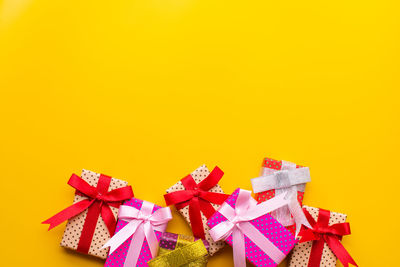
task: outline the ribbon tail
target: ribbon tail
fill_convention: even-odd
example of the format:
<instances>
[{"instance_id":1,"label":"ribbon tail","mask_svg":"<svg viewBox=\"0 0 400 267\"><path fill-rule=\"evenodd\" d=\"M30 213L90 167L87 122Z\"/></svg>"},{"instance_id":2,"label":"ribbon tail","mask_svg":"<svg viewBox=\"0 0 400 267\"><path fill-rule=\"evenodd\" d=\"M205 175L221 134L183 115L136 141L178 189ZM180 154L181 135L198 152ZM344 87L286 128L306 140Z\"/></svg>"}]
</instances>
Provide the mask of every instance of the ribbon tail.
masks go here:
<instances>
[{"instance_id":1,"label":"ribbon tail","mask_svg":"<svg viewBox=\"0 0 400 267\"><path fill-rule=\"evenodd\" d=\"M215 212L215 210L211 203L206 201L202 199L199 199L199 201L200 209L207 219L209 219Z\"/></svg>"},{"instance_id":2,"label":"ribbon tail","mask_svg":"<svg viewBox=\"0 0 400 267\"><path fill-rule=\"evenodd\" d=\"M106 204L103 204L101 211L101 215L105 223L110 234L110 236L113 236L114 232L115 232L116 220L112 211L110 207L105 203Z\"/></svg>"},{"instance_id":3,"label":"ribbon tail","mask_svg":"<svg viewBox=\"0 0 400 267\"><path fill-rule=\"evenodd\" d=\"M137 264L141 249L142 249L145 238L144 230L143 228L143 224L140 224L137 230L133 235L132 238L127 254L123 267L135 267Z\"/></svg>"},{"instance_id":4,"label":"ribbon tail","mask_svg":"<svg viewBox=\"0 0 400 267\"><path fill-rule=\"evenodd\" d=\"M158 240L156 235L152 226L148 221L144 226L144 231L147 242L151 253L151 258L154 258L158 253Z\"/></svg>"},{"instance_id":5,"label":"ribbon tail","mask_svg":"<svg viewBox=\"0 0 400 267\"><path fill-rule=\"evenodd\" d=\"M190 222L192 229L193 235L196 237L200 238L205 239L205 235L203 226L202 222L200 206L199 199L195 197L190 201L189 206L189 212Z\"/></svg>"},{"instance_id":6,"label":"ribbon tail","mask_svg":"<svg viewBox=\"0 0 400 267\"><path fill-rule=\"evenodd\" d=\"M322 256L324 245L324 241L323 239L313 240L312 245L309 259L308 266L309 267L320 267L320 264Z\"/></svg>"},{"instance_id":7,"label":"ribbon tail","mask_svg":"<svg viewBox=\"0 0 400 267\"><path fill-rule=\"evenodd\" d=\"M331 236L326 236L326 238L325 239L328 245L343 265L344 267L348 267L350 262L353 265L358 267L358 266L354 260L338 239L337 237Z\"/></svg>"},{"instance_id":8,"label":"ribbon tail","mask_svg":"<svg viewBox=\"0 0 400 267\"><path fill-rule=\"evenodd\" d=\"M237 267L246 267L245 245L244 235L243 234L239 229L235 228L232 233L233 254L234 262L234 266Z\"/></svg>"},{"instance_id":9,"label":"ribbon tail","mask_svg":"<svg viewBox=\"0 0 400 267\"><path fill-rule=\"evenodd\" d=\"M288 205L290 212L294 219L296 226L296 230L295 235L296 239L301 229L302 224L303 225L311 229L312 229L312 227L308 221L303 211L303 210L297 200L297 198L292 197L289 201Z\"/></svg>"},{"instance_id":10,"label":"ribbon tail","mask_svg":"<svg viewBox=\"0 0 400 267\"><path fill-rule=\"evenodd\" d=\"M110 247L110 251L109 253L110 255L122 244L127 240L128 240L131 235L137 230L141 222L142 221L135 220L130 222L113 236L110 240L106 242L102 248L103 249L107 247Z\"/></svg>"},{"instance_id":11,"label":"ribbon tail","mask_svg":"<svg viewBox=\"0 0 400 267\"><path fill-rule=\"evenodd\" d=\"M42 222L42 224L50 224L48 231L65 221L77 215L87 209L94 201L94 200L91 201L87 199L86 199L72 205L65 209L48 219Z\"/></svg>"}]
</instances>

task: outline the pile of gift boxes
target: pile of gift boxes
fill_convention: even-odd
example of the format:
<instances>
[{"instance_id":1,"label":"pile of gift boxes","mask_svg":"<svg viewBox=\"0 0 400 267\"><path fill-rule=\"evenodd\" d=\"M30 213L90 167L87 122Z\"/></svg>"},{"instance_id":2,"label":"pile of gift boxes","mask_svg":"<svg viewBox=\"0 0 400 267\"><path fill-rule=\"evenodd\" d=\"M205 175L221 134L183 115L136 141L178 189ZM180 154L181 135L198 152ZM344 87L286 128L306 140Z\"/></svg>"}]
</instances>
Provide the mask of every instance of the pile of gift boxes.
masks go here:
<instances>
[{"instance_id":1,"label":"pile of gift boxes","mask_svg":"<svg viewBox=\"0 0 400 267\"><path fill-rule=\"evenodd\" d=\"M335 266L338 259L344 266L357 265L348 252L341 243L342 237L351 233L345 214L303 205L303 198L307 182L311 182L309 168L289 162L265 158L262 165L260 176L251 180L253 192L239 188L229 195L225 193L218 183L225 173L216 166L211 172L204 164L166 190L165 196L166 208L134 197L132 189L127 182L99 173L83 170L80 176L73 174L67 183L76 190L73 204L42 223L50 224L50 229L68 220L61 243L63 247L104 259L105 267L166 266L206 266L209 258L213 256L227 244L233 248L234 267L245 267L247 262L255 266L276 266L288 257L288 266ZM193 236L166 232L167 224L173 217L169 206L174 206L192 228Z\"/></svg>"}]
</instances>

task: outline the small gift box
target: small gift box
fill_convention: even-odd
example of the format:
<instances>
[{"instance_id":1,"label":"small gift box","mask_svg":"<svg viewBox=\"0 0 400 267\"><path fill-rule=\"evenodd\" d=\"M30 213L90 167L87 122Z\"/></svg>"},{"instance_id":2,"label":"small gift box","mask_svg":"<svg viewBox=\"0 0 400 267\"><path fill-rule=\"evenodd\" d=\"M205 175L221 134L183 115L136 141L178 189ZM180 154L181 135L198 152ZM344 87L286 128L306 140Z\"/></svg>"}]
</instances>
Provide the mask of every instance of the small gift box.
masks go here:
<instances>
[{"instance_id":1,"label":"small gift box","mask_svg":"<svg viewBox=\"0 0 400 267\"><path fill-rule=\"evenodd\" d=\"M208 260L208 251L209 245L207 241L189 236L183 235L166 232L161 235L159 246L159 256L148 262L149 267L165 267L169 266L173 267L177 266L192 267L206 267Z\"/></svg>"},{"instance_id":2,"label":"small gift box","mask_svg":"<svg viewBox=\"0 0 400 267\"><path fill-rule=\"evenodd\" d=\"M255 198L259 203L272 198L277 195L291 193L292 197L296 197L301 207L302 204L306 182L310 182L310 177L309 168L300 166L290 162L284 161L279 161L269 158L265 158L262 165L260 176L251 180L253 191L255 194ZM290 210L286 206L273 212L272 216L293 233L295 233L295 228Z\"/></svg>"},{"instance_id":3,"label":"small gift box","mask_svg":"<svg viewBox=\"0 0 400 267\"><path fill-rule=\"evenodd\" d=\"M171 211L169 207L161 207L149 202L134 198L124 203L120 208L118 215L118 221L115 235L103 246L111 248L104 267L112 267L119 266L123 267L146 266L148 261L157 256L158 250L158 243L161 236L166 229L168 221L172 219Z\"/></svg>"},{"instance_id":4,"label":"small gift box","mask_svg":"<svg viewBox=\"0 0 400 267\"><path fill-rule=\"evenodd\" d=\"M291 250L297 242L294 235L268 213L281 207L287 205L290 200L286 199L284 195L280 195L268 201L258 204L256 200L251 197L251 191L240 189L236 189L215 214L208 220L208 224L211 228L210 233L214 240L224 240L233 247L234 261L235 267L246 267L246 257L254 266L277 266L286 256Z\"/></svg>"},{"instance_id":5,"label":"small gift box","mask_svg":"<svg viewBox=\"0 0 400 267\"><path fill-rule=\"evenodd\" d=\"M164 195L167 205L174 205L181 214L191 226L194 236L208 241L209 245L209 254L212 255L224 246L224 242L216 242L211 238L207 224L207 219L213 215L216 209L218 209L228 196L226 195L218 184L224 173L216 166L211 173L210 173L206 166L202 165L189 175L179 181L167 190L167 194Z\"/></svg>"},{"instance_id":6,"label":"small gift box","mask_svg":"<svg viewBox=\"0 0 400 267\"><path fill-rule=\"evenodd\" d=\"M350 228L349 223L345 223L347 215L313 207L303 206L304 212L311 226L311 227L303 227L299 234L301 237L298 244L294 248L289 260L288 267L301 267L336 266L337 257L345 267L350 263L356 266L358 266L340 242L342 236L350 234Z\"/></svg>"},{"instance_id":7,"label":"small gift box","mask_svg":"<svg viewBox=\"0 0 400 267\"><path fill-rule=\"evenodd\" d=\"M133 196L132 188L124 181L87 170L82 170L81 178L75 174L70 177L68 184L76 189L75 197L72 205L42 223L46 224L50 224L49 230L67 220L68 220L63 237L61 242L61 246L78 251L85 254L89 254L104 259L107 257L107 250L101 250L101 248L114 233L116 224L116 217L118 212L118 208L123 201L129 199Z\"/></svg>"}]
</instances>

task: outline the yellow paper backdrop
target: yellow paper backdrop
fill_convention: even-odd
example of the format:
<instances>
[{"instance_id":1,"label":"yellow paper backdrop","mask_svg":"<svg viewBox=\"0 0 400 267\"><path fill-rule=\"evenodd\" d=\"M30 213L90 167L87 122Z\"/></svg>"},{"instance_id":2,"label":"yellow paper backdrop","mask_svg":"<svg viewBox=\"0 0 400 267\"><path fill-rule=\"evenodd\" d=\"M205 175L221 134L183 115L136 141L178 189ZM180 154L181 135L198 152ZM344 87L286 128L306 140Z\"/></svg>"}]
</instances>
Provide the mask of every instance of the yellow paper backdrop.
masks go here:
<instances>
[{"instance_id":1,"label":"yellow paper backdrop","mask_svg":"<svg viewBox=\"0 0 400 267\"><path fill-rule=\"evenodd\" d=\"M342 241L361 266L395 266L398 252L398 212L395 208L399 195L399 88L400 39L399 2L390 0L320 1L131 0L104 1L0 0L0 152L1 200L1 266L102 266L102 261L82 256L59 247L64 224L49 232L40 222L72 203L73 191L66 183L71 174L85 168L130 181L137 197L163 205L163 191L204 162L211 168L218 164L226 173L220 184L227 193L238 187L250 189L250 178L257 176L263 156L292 161L311 168L312 181L307 187L304 204L347 213L353 233ZM232 249L228 247L210 260L209 266L232 266ZM190 229L176 212L167 230L189 234Z\"/></svg>"}]
</instances>

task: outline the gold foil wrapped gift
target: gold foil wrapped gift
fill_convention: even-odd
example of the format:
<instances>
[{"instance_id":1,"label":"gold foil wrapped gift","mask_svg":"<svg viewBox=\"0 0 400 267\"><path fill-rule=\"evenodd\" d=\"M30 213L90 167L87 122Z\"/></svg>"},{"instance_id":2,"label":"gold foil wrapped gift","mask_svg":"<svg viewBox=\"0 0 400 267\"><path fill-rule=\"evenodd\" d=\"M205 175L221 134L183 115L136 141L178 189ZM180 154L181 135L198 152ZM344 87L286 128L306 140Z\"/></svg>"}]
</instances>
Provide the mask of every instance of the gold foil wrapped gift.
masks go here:
<instances>
[{"instance_id":1,"label":"gold foil wrapped gift","mask_svg":"<svg viewBox=\"0 0 400 267\"><path fill-rule=\"evenodd\" d=\"M160 245L158 257L155 258L148 262L148 267L176 267L180 266L185 267L206 267L208 260L208 251L209 245L206 240L199 239L195 239L194 237L165 232L162 235L160 239Z\"/></svg>"}]
</instances>

